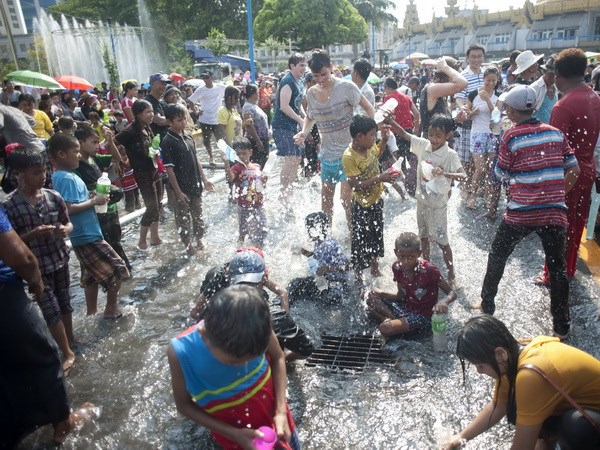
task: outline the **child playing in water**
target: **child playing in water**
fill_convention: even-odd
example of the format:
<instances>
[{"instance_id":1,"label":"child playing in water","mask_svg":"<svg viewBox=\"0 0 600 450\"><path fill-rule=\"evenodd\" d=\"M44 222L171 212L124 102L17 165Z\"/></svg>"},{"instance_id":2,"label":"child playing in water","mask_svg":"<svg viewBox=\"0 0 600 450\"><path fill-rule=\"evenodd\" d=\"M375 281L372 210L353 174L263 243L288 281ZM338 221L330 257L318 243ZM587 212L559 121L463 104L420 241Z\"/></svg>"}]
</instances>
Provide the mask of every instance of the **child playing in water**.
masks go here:
<instances>
[{"instance_id":1,"label":"child playing in water","mask_svg":"<svg viewBox=\"0 0 600 450\"><path fill-rule=\"evenodd\" d=\"M105 142L111 154L99 154L99 147L100 140L96 130L86 123L82 123L80 127L74 133L75 138L79 141L80 151L79 166L72 171L82 179L89 191L95 191L97 181L105 171L114 174L114 166L120 164L121 156L113 141L113 132L106 127L101 129L106 137ZM124 261L128 270L133 271L130 263L121 243L122 231L120 223L116 198L111 198L107 207L107 213L97 213L98 219L104 239ZM117 188L116 192L120 192Z\"/></svg>"},{"instance_id":2,"label":"child playing in water","mask_svg":"<svg viewBox=\"0 0 600 450\"><path fill-rule=\"evenodd\" d=\"M321 302L328 303L341 300L347 291L348 285L348 273L350 261L343 253L338 242L333 238L328 236L330 229L328 217L324 212L315 212L308 215L305 219L305 223L308 235L314 244L313 251L307 250L300 246L293 247L291 252L309 257L309 266L313 276L302 278L291 279L288 289L291 301L301 298L306 299L317 299ZM316 277L322 277L326 282L326 286L318 286Z\"/></svg>"},{"instance_id":3,"label":"child playing in water","mask_svg":"<svg viewBox=\"0 0 600 450\"><path fill-rule=\"evenodd\" d=\"M108 203L108 198L104 196L90 196L84 182L76 175L70 172L79 167L79 142L75 138L58 132L49 142L49 154L56 166L56 170L52 177L53 186L65 200L67 209L73 225L73 230L70 236L74 251L80 263L82 272L81 284L85 291L87 314L92 315L96 314L97 308L98 286L102 286L107 292L107 301L103 316L108 319L116 319L122 315L118 307L118 295L122 279L129 277L129 272L124 262L104 239L102 234L94 206Z\"/></svg>"},{"instance_id":4,"label":"child playing in water","mask_svg":"<svg viewBox=\"0 0 600 450\"><path fill-rule=\"evenodd\" d=\"M207 178L197 158L193 137L185 130L187 123L186 108L180 104L172 104L166 106L164 110L169 129L161 142L162 157L169 179L169 183L177 198L175 205L175 224L188 254L193 255L198 251L204 250L205 246L202 240L204 233L204 222L202 218L202 193L205 187L208 191L214 191L214 186Z\"/></svg>"},{"instance_id":5,"label":"child playing in water","mask_svg":"<svg viewBox=\"0 0 600 450\"><path fill-rule=\"evenodd\" d=\"M394 172L388 171L381 173L378 158L381 152L387 144L388 130L382 131L382 138L378 145L375 145L377 130L377 124L371 117L356 115L350 125L350 133L352 137L352 143L342 155L342 164L352 191L352 209L351 246L352 262L358 281L362 282L362 270L369 267L371 275L377 277L381 276L377 259L384 256L383 225L383 202L382 195L384 182L392 182L399 175Z\"/></svg>"},{"instance_id":6,"label":"child playing in water","mask_svg":"<svg viewBox=\"0 0 600 450\"><path fill-rule=\"evenodd\" d=\"M397 287L397 293L378 290L374 290L369 293L367 303L369 312L373 317L384 321L377 327L383 336L390 337L401 335L413 335L431 329L431 317L433 313L447 313L448 305L456 299L456 294L434 265L420 257L422 253L420 240L414 233L404 232L395 240L395 254L397 259L392 268ZM438 301L438 293L440 289L447 295L443 300Z\"/></svg>"},{"instance_id":7,"label":"child playing in water","mask_svg":"<svg viewBox=\"0 0 600 450\"><path fill-rule=\"evenodd\" d=\"M246 137L233 142L233 147L240 161L231 166L225 154L221 154L226 172L227 180L235 185L238 207L239 233L238 242L242 243L248 234L253 243L260 248L263 247L267 229L266 217L263 205L263 187L267 179L262 173L258 164L251 162L252 148L250 141Z\"/></svg>"},{"instance_id":8,"label":"child playing in water","mask_svg":"<svg viewBox=\"0 0 600 450\"><path fill-rule=\"evenodd\" d=\"M167 353L171 373L173 393L178 411L200 425L208 428L221 446L226 449L241 448L255 448L253 438L262 437L258 427L265 426L274 428L278 436L277 448L300 450L300 444L293 419L286 402L286 372L284 356L272 328L269 308L256 287L245 285L237 285L223 289L212 297L206 309L203 320L172 340Z\"/></svg>"},{"instance_id":9,"label":"child playing in water","mask_svg":"<svg viewBox=\"0 0 600 450\"><path fill-rule=\"evenodd\" d=\"M423 171L424 163L433 167L430 179L440 185L446 184L448 188L451 181L466 180L466 175L456 152L448 147L447 140L453 136L454 128L454 121L449 115L437 114L431 118L428 130L428 138L424 139L408 133L391 118L388 119L393 131L401 137L411 142L411 150L418 158L418 180L416 192L417 208L417 221L424 260L429 260L430 252L430 239L438 243L443 253L444 260L448 270L448 280L452 286L456 286L456 277L453 262L452 252L449 242L447 230L447 205L449 197L448 192L433 192L428 185L428 180Z\"/></svg>"},{"instance_id":10,"label":"child playing in water","mask_svg":"<svg viewBox=\"0 0 600 450\"><path fill-rule=\"evenodd\" d=\"M72 308L70 302L69 254L64 239L73 229L64 200L57 192L43 188L46 177L46 161L41 152L19 146L8 155L7 162L15 174L18 182L17 190L10 193L4 204L6 212L13 227L37 258L42 276L44 291L42 297L38 299L38 303L50 332L62 352L62 363L65 374L71 367L75 359L71 346L75 341L72 324Z\"/></svg>"}]
</instances>

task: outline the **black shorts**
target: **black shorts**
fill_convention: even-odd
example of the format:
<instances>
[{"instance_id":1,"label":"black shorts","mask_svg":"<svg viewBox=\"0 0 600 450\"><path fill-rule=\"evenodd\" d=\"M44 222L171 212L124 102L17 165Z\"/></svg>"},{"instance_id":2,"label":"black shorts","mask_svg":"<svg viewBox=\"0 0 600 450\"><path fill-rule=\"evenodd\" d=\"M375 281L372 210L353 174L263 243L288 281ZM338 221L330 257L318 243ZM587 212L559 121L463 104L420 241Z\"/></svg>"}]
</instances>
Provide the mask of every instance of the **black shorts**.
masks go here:
<instances>
[{"instance_id":1,"label":"black shorts","mask_svg":"<svg viewBox=\"0 0 600 450\"><path fill-rule=\"evenodd\" d=\"M219 137L218 125L214 124L205 124L201 122L199 124L203 137L203 141L206 145L207 141L210 145L211 135L212 134L214 134L216 139L220 138Z\"/></svg>"},{"instance_id":2,"label":"black shorts","mask_svg":"<svg viewBox=\"0 0 600 450\"><path fill-rule=\"evenodd\" d=\"M600 449L600 432L584 417L575 408L571 408L560 416L551 416L544 421L540 435L541 438L551 437L558 437L558 441L562 448L583 450ZM600 411L586 408L583 409L596 423L600 428Z\"/></svg>"},{"instance_id":3,"label":"black shorts","mask_svg":"<svg viewBox=\"0 0 600 450\"><path fill-rule=\"evenodd\" d=\"M351 260L355 270L362 270L370 266L373 259L384 256L383 221L383 199L368 208L363 208L356 202L352 200L352 220L351 243Z\"/></svg>"}]
</instances>

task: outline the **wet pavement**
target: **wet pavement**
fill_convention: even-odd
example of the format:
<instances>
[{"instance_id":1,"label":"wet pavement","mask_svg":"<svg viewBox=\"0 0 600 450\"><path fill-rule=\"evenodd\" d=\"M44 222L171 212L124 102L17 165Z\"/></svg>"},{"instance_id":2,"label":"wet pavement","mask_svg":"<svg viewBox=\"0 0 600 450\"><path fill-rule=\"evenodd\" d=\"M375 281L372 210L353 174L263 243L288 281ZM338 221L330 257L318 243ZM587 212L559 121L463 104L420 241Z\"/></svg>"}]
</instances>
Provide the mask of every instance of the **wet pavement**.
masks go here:
<instances>
[{"instance_id":1,"label":"wet pavement","mask_svg":"<svg viewBox=\"0 0 600 450\"><path fill-rule=\"evenodd\" d=\"M170 379L165 352L170 339L193 323L187 316L208 267L224 263L235 251L237 220L235 207L227 203L225 184L218 185L218 192L204 196L204 216L208 226L206 241L210 249L203 258L187 258L177 236L172 216L160 225L164 244L145 252L136 250L138 221L124 227L124 246L134 266L133 279L122 286L121 304L126 315L115 322L85 315L82 290L77 286L79 268L74 254L71 263L75 334L81 342L76 362L66 382L73 407L87 400L99 406L99 417L67 441L63 448L212 448L213 442L206 431L178 414L171 396ZM498 223L479 217L484 212L467 210L460 205L460 192L455 188L449 206L449 233L461 289L458 300L451 305L449 315L449 350L441 354L433 351L431 337L390 341L385 348L394 352L397 361L390 367L368 367L360 373L336 372L295 362L288 369L288 396L304 449L431 449L465 425L491 397L493 382L469 368L465 385L459 362L452 352L459 327L474 313L468 303L478 300L490 243ZM506 268L497 299L496 317L504 321L518 339L552 332L548 290L531 283L543 265L543 254L538 237L532 234L517 247ZM270 232L265 250L271 277L282 284L308 273L307 263L291 257L291 246L306 241L303 218L320 207L320 182L316 179L299 181L294 195L294 211L285 211L277 201L279 161L267 186L266 205ZM338 336L375 331L364 315L364 305L356 298L348 298L338 305L318 305L303 301L291 306L292 314L318 346L322 332ZM596 320L599 288L586 266L582 263L572 283L571 308L573 327L569 343L600 357L597 341L600 325ZM394 239L403 231L417 232L415 200L401 201L393 189L385 201L385 257L380 264L385 277L368 281L371 286L395 290L391 272ZM504 423L467 444L466 449L509 448L513 431ZM334 235L349 254L349 238L340 204L335 205ZM48 427L27 439L22 448L44 448L51 439ZM431 260L446 273L440 250L434 247ZM101 293L99 303L102 308L106 297Z\"/></svg>"}]
</instances>

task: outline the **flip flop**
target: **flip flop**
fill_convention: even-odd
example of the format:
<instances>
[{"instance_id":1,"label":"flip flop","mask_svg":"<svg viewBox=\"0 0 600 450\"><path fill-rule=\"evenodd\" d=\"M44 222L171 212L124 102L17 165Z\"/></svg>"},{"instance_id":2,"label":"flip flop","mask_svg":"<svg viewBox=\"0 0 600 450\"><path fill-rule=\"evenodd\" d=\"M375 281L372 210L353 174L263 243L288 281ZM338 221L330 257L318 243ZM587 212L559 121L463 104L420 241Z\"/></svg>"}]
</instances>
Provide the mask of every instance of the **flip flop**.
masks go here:
<instances>
[{"instance_id":1,"label":"flip flop","mask_svg":"<svg viewBox=\"0 0 600 450\"><path fill-rule=\"evenodd\" d=\"M104 319L109 320L116 320L122 317L123 315L123 313L122 312L115 316L112 317L104 315Z\"/></svg>"}]
</instances>

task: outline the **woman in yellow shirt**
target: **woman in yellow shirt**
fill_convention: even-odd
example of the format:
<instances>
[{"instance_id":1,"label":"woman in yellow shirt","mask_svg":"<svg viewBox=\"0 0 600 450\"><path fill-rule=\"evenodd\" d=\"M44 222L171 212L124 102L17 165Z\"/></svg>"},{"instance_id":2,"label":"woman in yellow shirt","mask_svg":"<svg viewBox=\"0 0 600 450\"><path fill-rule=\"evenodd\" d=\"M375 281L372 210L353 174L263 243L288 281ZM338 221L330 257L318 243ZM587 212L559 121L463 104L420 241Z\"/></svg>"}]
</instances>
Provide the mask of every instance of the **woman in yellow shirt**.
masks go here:
<instances>
[{"instance_id":1,"label":"woman in yellow shirt","mask_svg":"<svg viewBox=\"0 0 600 450\"><path fill-rule=\"evenodd\" d=\"M224 105L218 111L218 127L221 138L231 147L234 139L242 137L242 120L238 110L239 106L240 92L235 86L229 86L225 89L224 96Z\"/></svg>"},{"instance_id":2,"label":"woman in yellow shirt","mask_svg":"<svg viewBox=\"0 0 600 450\"><path fill-rule=\"evenodd\" d=\"M458 334L457 352L464 370L466 361L474 365L478 372L490 376L496 380L494 397L467 427L448 441L441 449L460 448L466 441L479 435L496 424L506 415L509 423L516 425L511 449L521 450L553 448L558 440L562 449L600 449L600 361L587 353L560 342L558 338L539 336L523 347L515 339L501 321L489 315L472 317ZM561 388L584 410L595 425L579 413L552 383ZM542 371L552 382L545 379L538 369Z\"/></svg>"},{"instance_id":3,"label":"woman in yellow shirt","mask_svg":"<svg viewBox=\"0 0 600 450\"><path fill-rule=\"evenodd\" d=\"M55 133L51 122L47 114L40 110L34 108L35 106L35 98L30 94L21 94L19 97L19 108L25 113L31 116L35 120L36 124L32 127L37 136L41 139L48 139Z\"/></svg>"}]
</instances>

